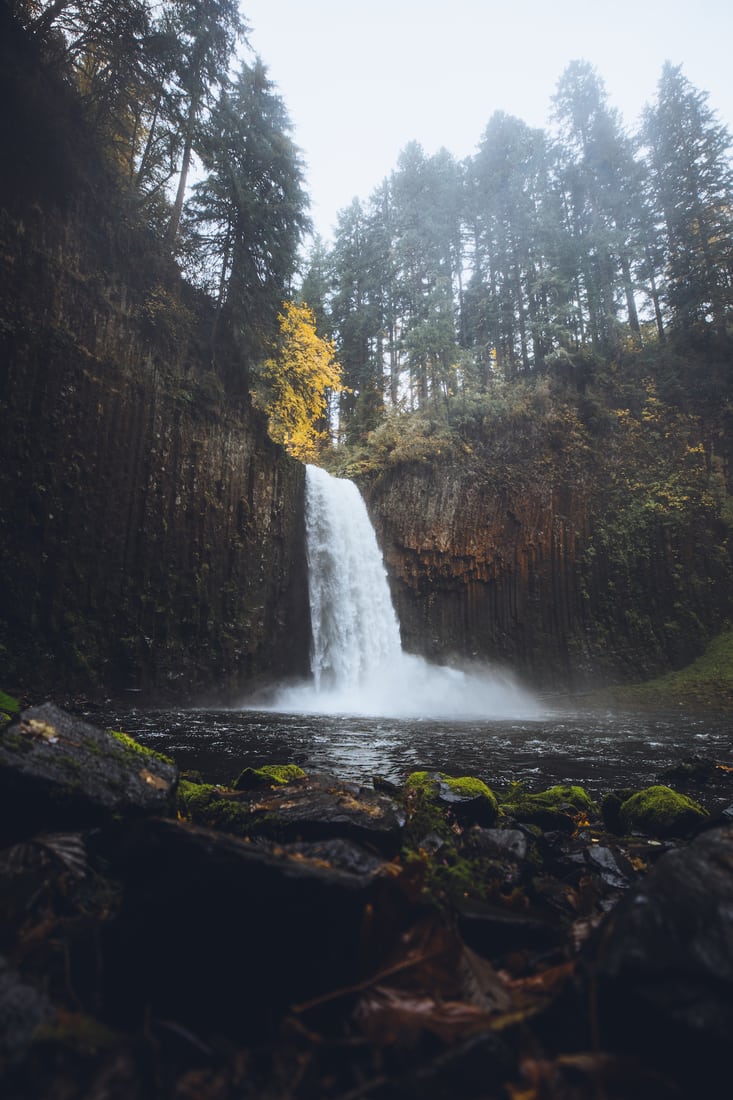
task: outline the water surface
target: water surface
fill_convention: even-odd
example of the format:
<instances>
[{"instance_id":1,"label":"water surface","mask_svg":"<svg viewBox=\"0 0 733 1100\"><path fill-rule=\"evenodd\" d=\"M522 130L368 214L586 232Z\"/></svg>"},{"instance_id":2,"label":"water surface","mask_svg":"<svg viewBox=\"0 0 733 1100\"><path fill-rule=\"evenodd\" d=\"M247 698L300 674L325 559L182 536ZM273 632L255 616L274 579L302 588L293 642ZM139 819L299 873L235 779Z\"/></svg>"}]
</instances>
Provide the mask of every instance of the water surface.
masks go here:
<instances>
[{"instance_id":1,"label":"water surface","mask_svg":"<svg viewBox=\"0 0 733 1100\"><path fill-rule=\"evenodd\" d=\"M278 762L296 762L306 769L329 771L345 779L368 783L374 774L399 782L412 770L424 768L478 776L500 789L514 781L524 781L531 790L561 782L581 783L594 794L618 786L643 786L654 782L665 769L694 755L733 765L733 738L729 719L717 715L626 713L587 710L547 712L533 719L466 721L399 719L337 715L286 714L251 710L162 710L108 707L87 712L88 719L104 726L123 729L150 747L174 757L182 768L199 770L208 782L229 783L243 767ZM720 794L725 792L725 775L721 772Z\"/></svg>"}]
</instances>

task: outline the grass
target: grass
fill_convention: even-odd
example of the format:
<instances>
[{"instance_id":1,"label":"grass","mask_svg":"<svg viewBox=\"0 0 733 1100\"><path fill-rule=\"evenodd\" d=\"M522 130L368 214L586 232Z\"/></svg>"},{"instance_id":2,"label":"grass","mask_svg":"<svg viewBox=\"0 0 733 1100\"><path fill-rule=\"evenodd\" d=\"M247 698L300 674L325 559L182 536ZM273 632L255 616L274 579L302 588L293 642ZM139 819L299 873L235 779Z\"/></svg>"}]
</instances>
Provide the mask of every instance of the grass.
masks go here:
<instances>
[{"instance_id":1,"label":"grass","mask_svg":"<svg viewBox=\"0 0 733 1100\"><path fill-rule=\"evenodd\" d=\"M707 707L720 709L733 708L733 628L722 633L712 640L703 654L692 663L681 670L669 672L653 680L643 683L625 686L617 686L592 693L593 703L614 705L643 706L651 705L661 708L686 706L693 707Z\"/></svg>"}]
</instances>

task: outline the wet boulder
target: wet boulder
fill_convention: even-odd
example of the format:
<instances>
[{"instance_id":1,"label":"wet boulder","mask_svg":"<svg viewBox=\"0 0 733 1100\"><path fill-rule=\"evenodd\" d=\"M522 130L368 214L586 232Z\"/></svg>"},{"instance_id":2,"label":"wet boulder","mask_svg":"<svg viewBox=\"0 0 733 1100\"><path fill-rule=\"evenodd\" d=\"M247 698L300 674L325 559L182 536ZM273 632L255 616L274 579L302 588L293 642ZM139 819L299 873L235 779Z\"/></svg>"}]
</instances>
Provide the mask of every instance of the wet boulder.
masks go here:
<instances>
[{"instance_id":1,"label":"wet boulder","mask_svg":"<svg viewBox=\"0 0 733 1100\"><path fill-rule=\"evenodd\" d=\"M706 810L687 795L681 794L664 785L647 787L634 794L619 806L618 815L622 831L626 833L638 832L647 835L661 838L687 836L704 823L708 815Z\"/></svg>"},{"instance_id":2,"label":"wet boulder","mask_svg":"<svg viewBox=\"0 0 733 1100\"><path fill-rule=\"evenodd\" d=\"M171 1020L203 1037L221 1033L241 1040L271 1034L290 1005L359 979L363 929L381 881L382 863L344 841L289 848L260 839L254 842L171 819L149 819L139 822L129 840L124 868L125 896L117 915L104 930L103 955L105 1019L128 1028L148 1017Z\"/></svg>"},{"instance_id":3,"label":"wet boulder","mask_svg":"<svg viewBox=\"0 0 733 1100\"><path fill-rule=\"evenodd\" d=\"M571 833L588 821L588 815L594 811L594 804L590 796L582 787L575 785L558 785L541 792L535 793L519 791L501 804L502 811L508 816L519 822L536 826L545 831Z\"/></svg>"},{"instance_id":4,"label":"wet boulder","mask_svg":"<svg viewBox=\"0 0 733 1100\"><path fill-rule=\"evenodd\" d=\"M454 777L442 772L431 772L420 770L410 773L403 786L403 800L408 816L408 841L418 845L426 837L444 837L449 835L451 824L490 826L495 824L499 815L498 802L493 792L484 782L474 777Z\"/></svg>"},{"instance_id":5,"label":"wet boulder","mask_svg":"<svg viewBox=\"0 0 733 1100\"><path fill-rule=\"evenodd\" d=\"M125 734L102 731L49 703L27 709L0 732L0 833L7 842L39 831L80 828L107 821L121 814L161 814L172 810L178 775L177 766L165 757L146 749Z\"/></svg>"},{"instance_id":6,"label":"wet boulder","mask_svg":"<svg viewBox=\"0 0 733 1100\"><path fill-rule=\"evenodd\" d=\"M454 777L442 772L437 775L437 797L439 804L449 810L453 818L462 825L473 824L484 826L491 826L497 821L499 814L498 802L492 790L482 780L469 776Z\"/></svg>"},{"instance_id":7,"label":"wet boulder","mask_svg":"<svg viewBox=\"0 0 733 1100\"><path fill-rule=\"evenodd\" d=\"M259 768L246 767L239 774L232 785L232 790L252 790L274 788L285 785L299 779L306 779L306 772L297 765L293 764L265 765Z\"/></svg>"},{"instance_id":8,"label":"wet boulder","mask_svg":"<svg viewBox=\"0 0 733 1100\"><path fill-rule=\"evenodd\" d=\"M632 1048L651 1049L666 1063L693 1071L697 1083L706 1072L717 1073L728 1056L730 1038L733 1033L733 826L704 832L689 845L666 852L640 886L620 902L601 931L590 966L600 990L605 1036Z\"/></svg>"},{"instance_id":9,"label":"wet boulder","mask_svg":"<svg viewBox=\"0 0 733 1100\"><path fill-rule=\"evenodd\" d=\"M381 853L393 855L400 846L404 814L400 806L389 797L330 776L313 774L287 782L235 791L210 785L182 782L178 803L183 815L194 823L221 829L237 836L260 837L286 844L342 838L372 848Z\"/></svg>"}]
</instances>

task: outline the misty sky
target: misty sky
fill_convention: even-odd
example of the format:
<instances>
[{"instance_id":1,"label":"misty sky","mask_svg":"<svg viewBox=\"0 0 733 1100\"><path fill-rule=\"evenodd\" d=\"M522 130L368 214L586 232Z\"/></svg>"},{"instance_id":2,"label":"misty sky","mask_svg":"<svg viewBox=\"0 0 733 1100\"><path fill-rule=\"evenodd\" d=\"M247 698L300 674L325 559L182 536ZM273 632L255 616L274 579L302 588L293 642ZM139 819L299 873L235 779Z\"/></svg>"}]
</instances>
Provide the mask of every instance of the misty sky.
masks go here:
<instances>
[{"instance_id":1,"label":"misty sky","mask_svg":"<svg viewBox=\"0 0 733 1100\"><path fill-rule=\"evenodd\" d=\"M395 167L399 153L410 140L418 140L429 154L444 146L459 159L473 153L493 111L504 110L535 126L549 125L550 98L568 61L581 58L593 64L605 81L611 104L619 108L628 126L634 126L645 103L652 101L664 60L683 65L683 72L696 87L710 93L709 102L726 125L733 128L733 2L729 0L489 0L242 0L242 11L251 27L250 44L268 66L294 125L294 139L304 154L315 229L328 238L338 214L356 196L364 200Z\"/></svg>"}]
</instances>

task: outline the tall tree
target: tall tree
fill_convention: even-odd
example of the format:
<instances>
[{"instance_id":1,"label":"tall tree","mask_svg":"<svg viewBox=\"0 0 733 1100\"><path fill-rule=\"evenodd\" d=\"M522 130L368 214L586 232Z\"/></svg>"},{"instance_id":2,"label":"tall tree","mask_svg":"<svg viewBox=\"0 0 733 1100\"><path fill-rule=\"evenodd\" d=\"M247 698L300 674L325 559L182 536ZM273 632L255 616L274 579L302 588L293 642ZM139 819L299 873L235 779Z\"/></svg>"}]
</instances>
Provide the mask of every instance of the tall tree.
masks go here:
<instances>
[{"instance_id":1,"label":"tall tree","mask_svg":"<svg viewBox=\"0 0 733 1100\"><path fill-rule=\"evenodd\" d=\"M427 352L430 347L445 347L446 332L450 327L454 333L452 342L457 355L456 300L462 289L462 253L461 214L463 197L461 168L444 148L429 158L418 143L412 142L401 152L397 169L390 178L398 304L401 314L401 338L409 352L408 363L413 404L423 407L433 396L440 397L443 388L438 365L446 359L443 353L437 358ZM435 326L434 339L426 330Z\"/></svg>"},{"instance_id":2,"label":"tall tree","mask_svg":"<svg viewBox=\"0 0 733 1100\"><path fill-rule=\"evenodd\" d=\"M349 207L339 213L333 253L334 289L332 300L332 320L337 336L338 357L342 366L344 386L340 407L342 435L349 440L359 438L375 426L383 408L384 383L380 339L382 324L378 240L374 232L374 225L360 201L354 200Z\"/></svg>"},{"instance_id":3,"label":"tall tree","mask_svg":"<svg viewBox=\"0 0 733 1100\"><path fill-rule=\"evenodd\" d=\"M545 135L513 117L497 111L489 122L476 155L468 161L467 219L473 244L472 274L467 296L467 328L485 371L495 362L507 377L539 365L552 347L551 320L559 309L554 301L557 281L552 274L552 258L547 233L552 207L552 187Z\"/></svg>"},{"instance_id":4,"label":"tall tree","mask_svg":"<svg viewBox=\"0 0 733 1100\"><path fill-rule=\"evenodd\" d=\"M640 332L632 274L633 198L637 174L632 143L623 131L619 114L609 106L603 81L586 61L572 61L562 75L553 102L562 140L560 163L569 230L576 245L575 254L579 276L580 308L585 314L592 342L599 351L613 351L618 342L621 299L625 303L627 323L636 335Z\"/></svg>"},{"instance_id":5,"label":"tall tree","mask_svg":"<svg viewBox=\"0 0 733 1100\"><path fill-rule=\"evenodd\" d=\"M168 243L173 247L178 233L194 149L201 134L201 124L209 104L218 88L224 85L235 44L244 32L237 0L174 0L169 21L175 32L179 47L179 58L175 76L179 103L182 146L177 188L166 236Z\"/></svg>"},{"instance_id":6,"label":"tall tree","mask_svg":"<svg viewBox=\"0 0 733 1100\"><path fill-rule=\"evenodd\" d=\"M729 157L732 137L707 104L707 94L694 88L682 73L681 67L666 63L660 79L656 103L645 112L643 131L651 180L652 198L660 229L664 230L668 274L667 299L676 328L704 329L712 325L722 335L733 308L733 171Z\"/></svg>"},{"instance_id":7,"label":"tall tree","mask_svg":"<svg viewBox=\"0 0 733 1100\"><path fill-rule=\"evenodd\" d=\"M207 177L195 185L190 209L202 248L209 256L209 286L216 294L218 314L225 313L249 356L257 360L276 329L278 312L296 269L300 240L310 226L300 153L290 137L291 126L285 106L268 77L265 64L258 58L251 67L244 62L235 80L224 89L210 119L204 152Z\"/></svg>"}]
</instances>

